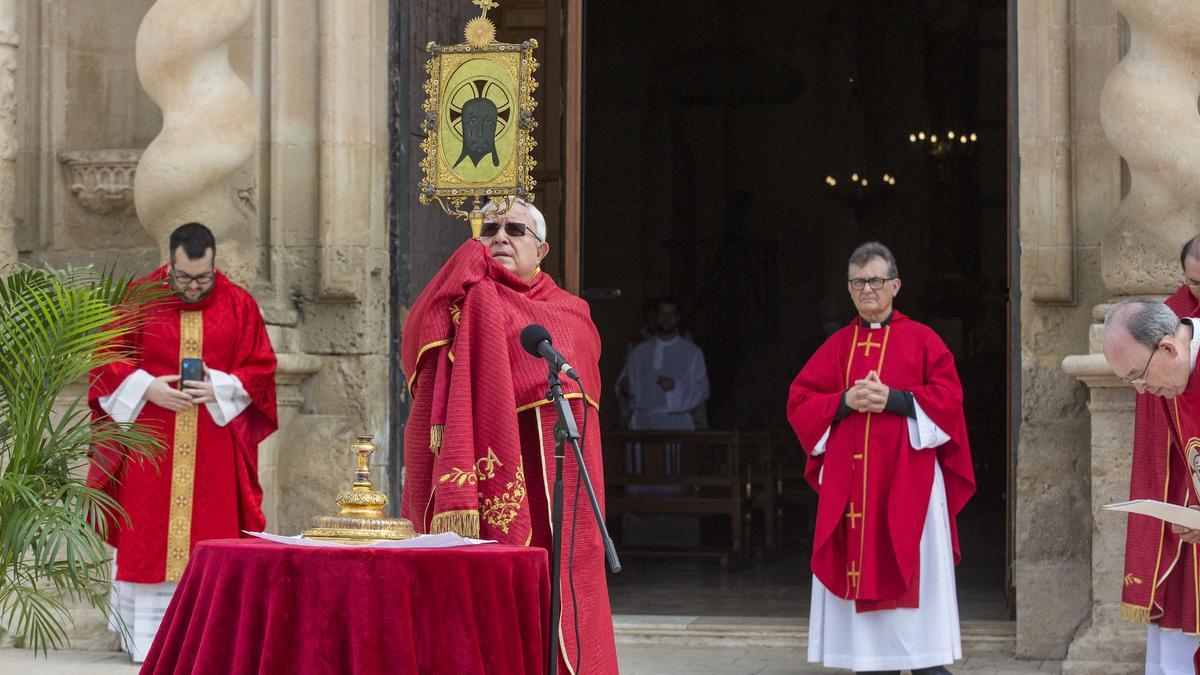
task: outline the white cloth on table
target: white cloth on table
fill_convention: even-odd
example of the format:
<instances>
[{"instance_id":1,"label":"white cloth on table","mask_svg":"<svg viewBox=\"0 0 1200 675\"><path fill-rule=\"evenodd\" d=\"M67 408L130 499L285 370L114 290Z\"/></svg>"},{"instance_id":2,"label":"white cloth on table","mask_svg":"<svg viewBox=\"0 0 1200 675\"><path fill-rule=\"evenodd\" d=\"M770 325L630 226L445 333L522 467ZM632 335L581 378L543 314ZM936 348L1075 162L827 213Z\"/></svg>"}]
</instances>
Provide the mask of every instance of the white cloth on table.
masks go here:
<instances>
[{"instance_id":1,"label":"white cloth on table","mask_svg":"<svg viewBox=\"0 0 1200 675\"><path fill-rule=\"evenodd\" d=\"M961 642L948 509L942 471L935 465L935 478L920 544L920 583L918 608L904 608L858 613L854 602L835 596L814 576L809 631L808 661L830 667L860 671L903 670L949 664L962 657Z\"/></svg>"},{"instance_id":2,"label":"white cloth on table","mask_svg":"<svg viewBox=\"0 0 1200 675\"><path fill-rule=\"evenodd\" d=\"M100 397L98 402L103 410L117 423L128 423L136 420L145 404L144 394L155 378L143 369L138 369L124 380L112 394ZM215 402L204 404L214 422L221 427L225 426L250 405L251 399L239 379L235 376L209 367L208 376L213 385Z\"/></svg>"}]
</instances>

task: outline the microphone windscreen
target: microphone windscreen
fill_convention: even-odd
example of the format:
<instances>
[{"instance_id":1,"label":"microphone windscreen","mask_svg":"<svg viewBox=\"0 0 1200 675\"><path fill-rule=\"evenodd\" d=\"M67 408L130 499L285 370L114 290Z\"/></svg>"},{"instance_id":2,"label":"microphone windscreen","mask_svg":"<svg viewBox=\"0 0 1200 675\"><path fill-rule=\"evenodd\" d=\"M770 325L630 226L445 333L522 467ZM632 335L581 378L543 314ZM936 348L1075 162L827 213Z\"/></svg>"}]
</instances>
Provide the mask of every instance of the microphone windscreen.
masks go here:
<instances>
[{"instance_id":1,"label":"microphone windscreen","mask_svg":"<svg viewBox=\"0 0 1200 675\"><path fill-rule=\"evenodd\" d=\"M539 324L530 324L521 331L520 340L523 347L529 354L539 357L538 346L543 340L552 344L552 340L547 329Z\"/></svg>"}]
</instances>

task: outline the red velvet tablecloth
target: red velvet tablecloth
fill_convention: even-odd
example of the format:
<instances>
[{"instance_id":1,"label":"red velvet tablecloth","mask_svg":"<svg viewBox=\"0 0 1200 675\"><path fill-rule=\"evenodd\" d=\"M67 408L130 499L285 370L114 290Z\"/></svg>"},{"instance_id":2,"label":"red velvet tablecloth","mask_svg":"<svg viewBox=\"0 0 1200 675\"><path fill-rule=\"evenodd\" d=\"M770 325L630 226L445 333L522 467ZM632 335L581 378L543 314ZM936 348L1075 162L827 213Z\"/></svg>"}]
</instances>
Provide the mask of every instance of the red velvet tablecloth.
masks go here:
<instances>
[{"instance_id":1,"label":"red velvet tablecloth","mask_svg":"<svg viewBox=\"0 0 1200 675\"><path fill-rule=\"evenodd\" d=\"M196 546L141 673L266 674L391 674L396 673L499 674L542 673L550 602L547 551L494 544L444 549L391 550L343 547L327 548L289 546L256 539L206 541Z\"/></svg>"}]
</instances>

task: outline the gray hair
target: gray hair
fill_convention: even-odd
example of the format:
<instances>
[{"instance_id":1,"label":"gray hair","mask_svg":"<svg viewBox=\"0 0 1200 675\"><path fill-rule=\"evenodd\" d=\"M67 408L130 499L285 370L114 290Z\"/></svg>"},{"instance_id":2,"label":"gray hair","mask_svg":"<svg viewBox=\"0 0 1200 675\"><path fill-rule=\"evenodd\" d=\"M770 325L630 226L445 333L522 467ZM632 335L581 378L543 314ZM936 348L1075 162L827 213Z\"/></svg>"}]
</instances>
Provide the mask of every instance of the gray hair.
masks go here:
<instances>
[{"instance_id":1,"label":"gray hair","mask_svg":"<svg viewBox=\"0 0 1200 675\"><path fill-rule=\"evenodd\" d=\"M534 233L541 242L547 241L547 227L545 218L541 212L532 203L528 202L523 199L514 197L509 204L520 204L526 207L534 221L533 226ZM496 202L490 201L483 207L482 211L485 215L499 210Z\"/></svg>"},{"instance_id":2,"label":"gray hair","mask_svg":"<svg viewBox=\"0 0 1200 675\"><path fill-rule=\"evenodd\" d=\"M1104 328L1106 336L1112 324L1122 325L1136 342L1154 350L1164 336L1175 335L1181 324L1180 320L1174 312L1161 301L1145 298L1129 298L1116 303L1107 311L1104 321Z\"/></svg>"},{"instance_id":3,"label":"gray hair","mask_svg":"<svg viewBox=\"0 0 1200 675\"><path fill-rule=\"evenodd\" d=\"M876 241L869 241L856 248L849 258L848 269L848 278L852 273L852 268L866 266L873 258L882 258L887 264L887 277L892 278L898 278L898 271L895 258L891 251L884 245Z\"/></svg>"}]
</instances>

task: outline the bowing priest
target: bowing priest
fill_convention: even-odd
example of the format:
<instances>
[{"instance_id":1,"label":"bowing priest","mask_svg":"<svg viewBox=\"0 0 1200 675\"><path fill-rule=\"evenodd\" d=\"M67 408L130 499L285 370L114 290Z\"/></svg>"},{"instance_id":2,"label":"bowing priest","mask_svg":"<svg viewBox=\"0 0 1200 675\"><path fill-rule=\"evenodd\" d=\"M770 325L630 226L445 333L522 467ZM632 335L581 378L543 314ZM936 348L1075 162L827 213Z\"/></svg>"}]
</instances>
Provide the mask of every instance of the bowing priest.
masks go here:
<instances>
[{"instance_id":1,"label":"bowing priest","mask_svg":"<svg viewBox=\"0 0 1200 675\"><path fill-rule=\"evenodd\" d=\"M1130 492L1197 509L1200 486L1200 376L1196 368L1200 337L1195 318L1179 318L1176 307L1154 300L1134 298L1117 303L1107 313L1104 326L1104 357L1117 376L1133 385L1139 394ZM1196 669L1200 646L1200 605L1197 579L1200 575L1196 545L1200 542L1200 532L1131 514L1128 526L1130 535L1139 539L1126 549L1126 578L1135 583L1125 585L1122 610L1125 617L1148 623L1146 673L1189 673ZM1144 592L1135 592L1129 585L1143 587ZM1152 418L1152 424L1143 424L1143 416Z\"/></svg>"},{"instance_id":2,"label":"bowing priest","mask_svg":"<svg viewBox=\"0 0 1200 675\"><path fill-rule=\"evenodd\" d=\"M806 478L819 495L812 556L813 583L808 661L861 672L942 673L961 653L954 570L959 558L956 518L975 488L962 405L962 390L950 351L932 330L894 310L893 301L902 286L891 250L874 241L859 246L850 256L848 290L859 315L831 336L810 359L791 385L787 416L808 456Z\"/></svg>"},{"instance_id":3,"label":"bowing priest","mask_svg":"<svg viewBox=\"0 0 1200 675\"><path fill-rule=\"evenodd\" d=\"M453 532L514 545L552 547L549 497L553 483L555 410L547 401L547 363L526 353L519 342L522 329L533 322L548 328L555 347L578 371L583 386L563 377L563 389L584 437L583 455L602 508L604 495L598 413L600 340L585 301L559 288L538 266L548 251L545 217L531 204L517 198L504 213L490 206L479 238L466 241L436 273L414 304L403 329L401 356L413 402L405 430L405 478L400 512L421 532ZM579 495L578 468L573 452L567 451L564 463L563 569L559 672L617 673L617 663L600 536L586 495ZM527 636L513 635L513 642L529 644ZM567 570L573 545L573 571Z\"/></svg>"},{"instance_id":4,"label":"bowing priest","mask_svg":"<svg viewBox=\"0 0 1200 675\"><path fill-rule=\"evenodd\" d=\"M201 223L186 223L169 236L169 262L148 277L167 286L172 293L151 307L142 328L124 338L135 359L95 369L90 375L89 404L95 417L107 415L116 422L138 422L163 441L167 453L157 464L121 462L118 453L94 447L88 484L101 488L118 501L129 517L108 523L107 537L116 550L113 604L131 634L123 645L135 662L143 662L195 543L208 539L240 537L242 530L260 531L265 525L257 473L257 445L277 428L274 374L277 362L259 308L252 296L215 268L216 243L211 231ZM181 381L181 360L199 359L197 379Z\"/></svg>"}]
</instances>

